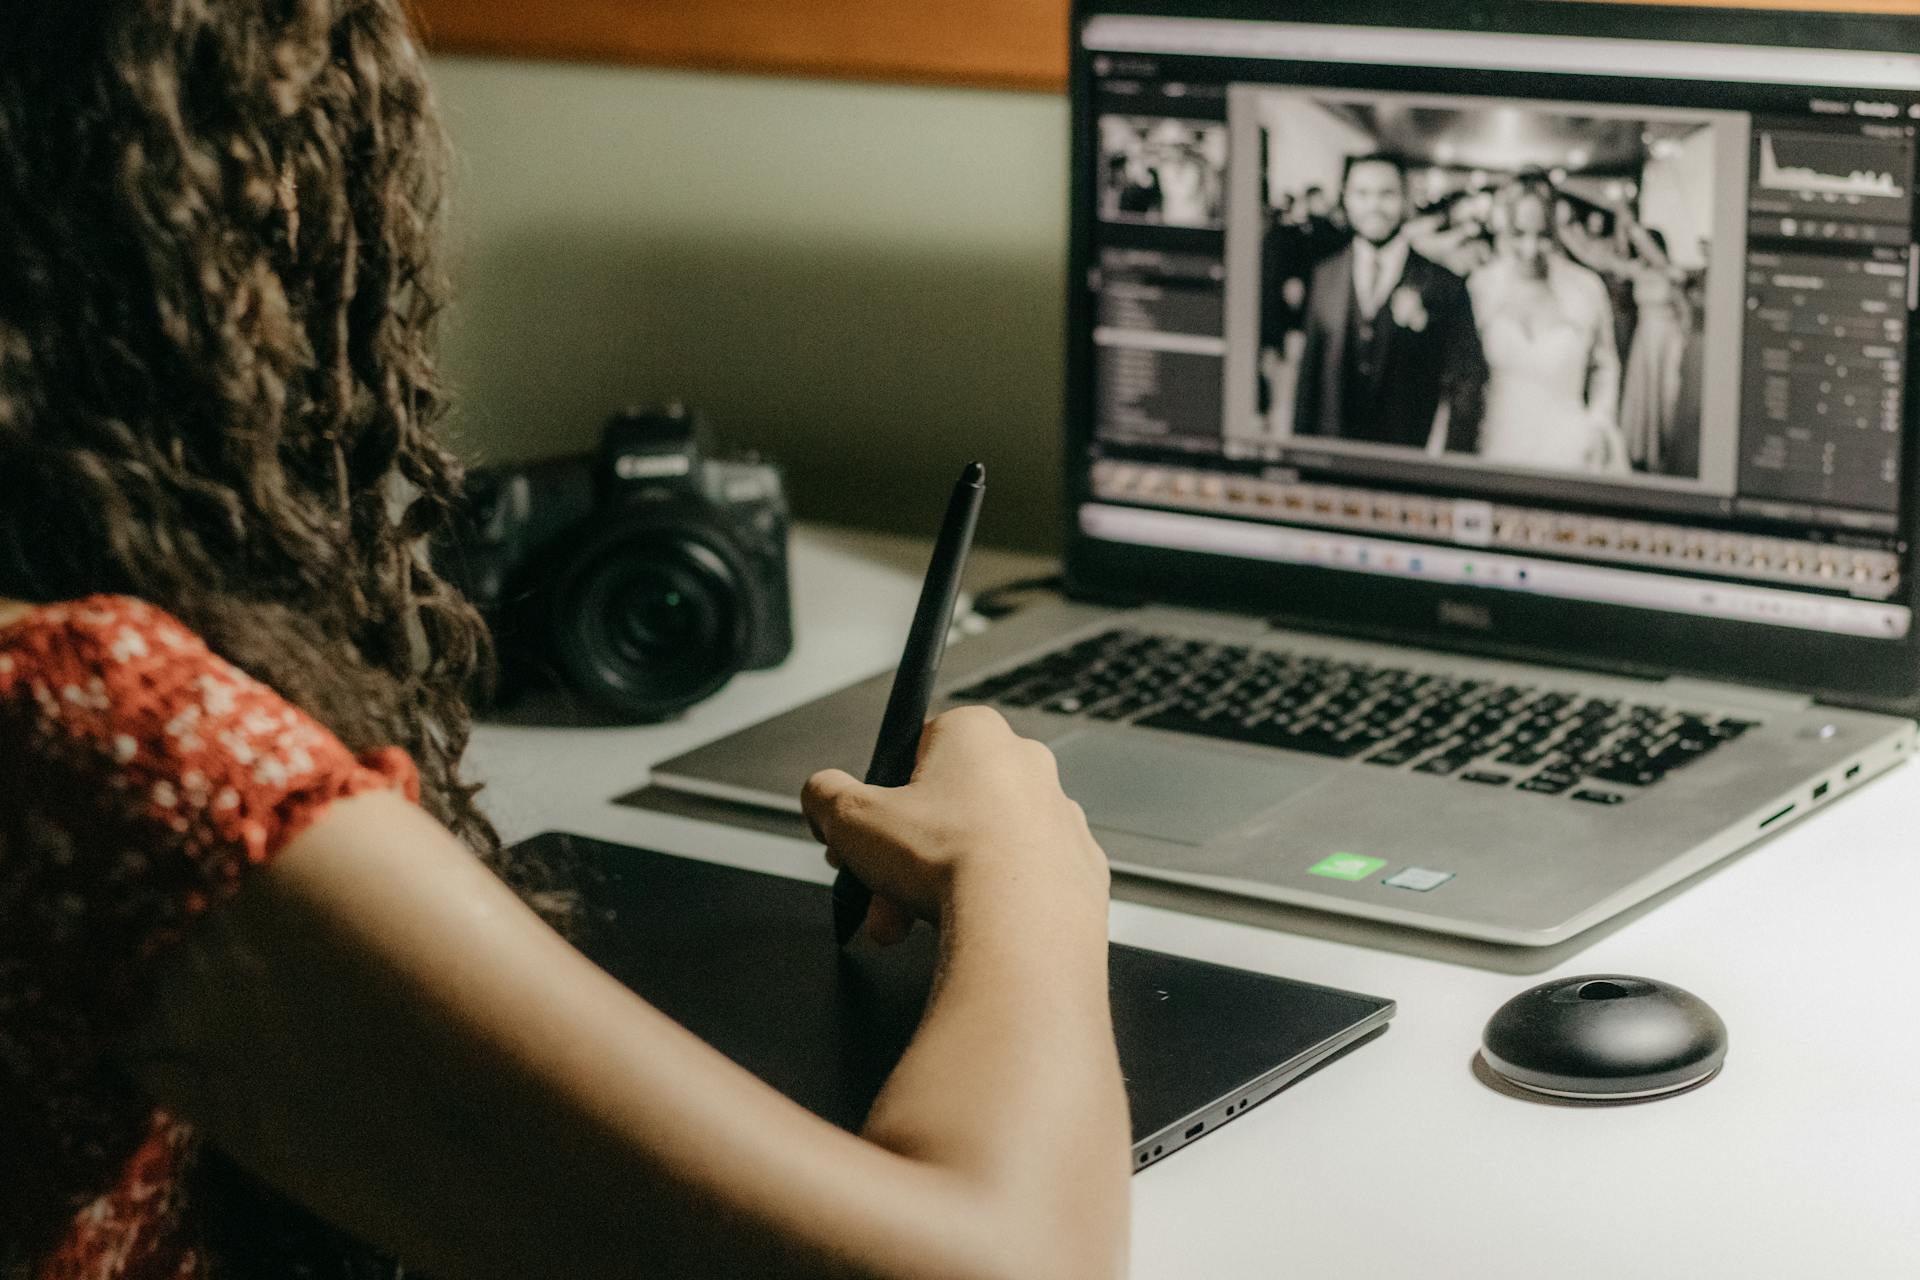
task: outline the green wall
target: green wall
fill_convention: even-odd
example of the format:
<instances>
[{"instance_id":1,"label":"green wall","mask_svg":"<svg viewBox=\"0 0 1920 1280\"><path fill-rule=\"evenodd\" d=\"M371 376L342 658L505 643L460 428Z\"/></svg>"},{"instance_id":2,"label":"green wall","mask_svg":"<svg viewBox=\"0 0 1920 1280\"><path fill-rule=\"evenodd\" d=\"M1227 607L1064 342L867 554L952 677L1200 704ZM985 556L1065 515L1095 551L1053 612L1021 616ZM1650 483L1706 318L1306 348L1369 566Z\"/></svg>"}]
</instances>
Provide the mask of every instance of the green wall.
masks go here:
<instances>
[{"instance_id":1,"label":"green wall","mask_svg":"<svg viewBox=\"0 0 1920 1280\"><path fill-rule=\"evenodd\" d=\"M437 88L458 153L453 224L456 300L444 348L459 402L453 424L461 451L478 460L523 460L588 447L611 408L679 398L706 409L726 440L782 462L801 517L892 530L931 530L953 473L974 456L987 461L995 481L981 537L1003 545L1048 548L1057 542L1064 285L1066 102L1055 96L812 82L445 57L434 65Z\"/></svg>"}]
</instances>

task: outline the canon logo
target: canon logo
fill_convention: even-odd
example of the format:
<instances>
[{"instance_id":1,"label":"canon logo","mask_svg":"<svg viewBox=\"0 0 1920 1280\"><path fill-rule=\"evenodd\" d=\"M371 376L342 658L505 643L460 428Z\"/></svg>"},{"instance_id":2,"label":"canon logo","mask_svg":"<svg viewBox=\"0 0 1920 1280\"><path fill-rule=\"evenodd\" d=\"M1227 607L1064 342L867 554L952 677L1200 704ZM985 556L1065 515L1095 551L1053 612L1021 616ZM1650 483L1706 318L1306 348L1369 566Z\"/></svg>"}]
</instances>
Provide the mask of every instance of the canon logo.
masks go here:
<instances>
[{"instance_id":1,"label":"canon logo","mask_svg":"<svg viewBox=\"0 0 1920 1280\"><path fill-rule=\"evenodd\" d=\"M1441 601L1438 607L1438 617L1441 624L1450 627L1480 631L1492 631L1495 623L1492 611L1486 607L1457 601Z\"/></svg>"},{"instance_id":2,"label":"canon logo","mask_svg":"<svg viewBox=\"0 0 1920 1280\"><path fill-rule=\"evenodd\" d=\"M647 454L628 454L620 456L615 462L615 473L619 479L628 481L683 476L690 473L690 460L684 453L651 455Z\"/></svg>"}]
</instances>

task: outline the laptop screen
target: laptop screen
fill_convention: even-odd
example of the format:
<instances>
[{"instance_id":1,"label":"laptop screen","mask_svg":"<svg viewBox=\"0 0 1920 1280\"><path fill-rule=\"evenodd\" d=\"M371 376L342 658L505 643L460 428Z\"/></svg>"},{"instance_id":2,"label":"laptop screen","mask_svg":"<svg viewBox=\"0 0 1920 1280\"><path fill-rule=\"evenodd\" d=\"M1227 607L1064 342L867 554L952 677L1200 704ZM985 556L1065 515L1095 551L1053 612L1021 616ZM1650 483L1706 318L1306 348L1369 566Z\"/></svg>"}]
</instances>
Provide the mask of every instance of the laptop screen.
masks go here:
<instances>
[{"instance_id":1,"label":"laptop screen","mask_svg":"<svg viewBox=\"0 0 1920 1280\"><path fill-rule=\"evenodd\" d=\"M1078 23L1097 134L1089 242L1092 396L1079 531L1099 541L1508 591L1901 642L1911 631L1906 480L1913 315L1920 307L1914 184L1920 176L1920 56L1848 50L1106 14Z\"/></svg>"}]
</instances>

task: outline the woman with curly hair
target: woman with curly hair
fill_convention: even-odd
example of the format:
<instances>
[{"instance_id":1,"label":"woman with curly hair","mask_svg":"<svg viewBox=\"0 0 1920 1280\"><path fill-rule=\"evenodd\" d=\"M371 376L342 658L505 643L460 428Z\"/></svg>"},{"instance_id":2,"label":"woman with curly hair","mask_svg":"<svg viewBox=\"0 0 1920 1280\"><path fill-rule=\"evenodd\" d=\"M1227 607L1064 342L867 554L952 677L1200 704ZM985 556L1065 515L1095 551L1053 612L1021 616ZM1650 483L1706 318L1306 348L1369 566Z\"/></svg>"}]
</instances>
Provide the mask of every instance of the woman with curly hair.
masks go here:
<instances>
[{"instance_id":1,"label":"woman with curly hair","mask_svg":"<svg viewBox=\"0 0 1920 1280\"><path fill-rule=\"evenodd\" d=\"M441 1277L728 1275L1100 1276L1124 1269L1128 1133L1105 991L1106 863L1043 751L978 709L934 722L913 784L887 792L830 772L809 783L804 806L831 853L877 888L869 930L885 941L917 915L939 923L943 965L922 1027L858 1137L835 1130L772 1092L599 972L561 937L572 913L564 875L503 851L459 771L470 722L462 694L488 667L484 630L420 552L457 499L458 468L432 435L443 403L430 348L445 289L433 263L442 155L421 66L398 0L75 0L7 6L0 58L0 1275L12 1280L395 1276L405 1267Z\"/></svg>"}]
</instances>

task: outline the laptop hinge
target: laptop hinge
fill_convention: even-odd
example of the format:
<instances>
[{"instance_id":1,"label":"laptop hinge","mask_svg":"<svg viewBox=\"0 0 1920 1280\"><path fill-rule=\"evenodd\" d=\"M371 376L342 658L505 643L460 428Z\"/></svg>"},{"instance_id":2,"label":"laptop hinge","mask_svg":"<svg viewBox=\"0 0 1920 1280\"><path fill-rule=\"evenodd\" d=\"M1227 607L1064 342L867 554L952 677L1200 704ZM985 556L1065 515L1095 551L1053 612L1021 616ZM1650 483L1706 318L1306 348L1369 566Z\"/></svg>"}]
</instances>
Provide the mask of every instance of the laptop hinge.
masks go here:
<instances>
[{"instance_id":1,"label":"laptop hinge","mask_svg":"<svg viewBox=\"0 0 1920 1280\"><path fill-rule=\"evenodd\" d=\"M1661 682L1662 692L1677 702L1696 700L1722 705L1731 705L1779 714L1810 710L1814 705L1814 699L1808 696L1685 677L1672 677Z\"/></svg>"}]
</instances>

